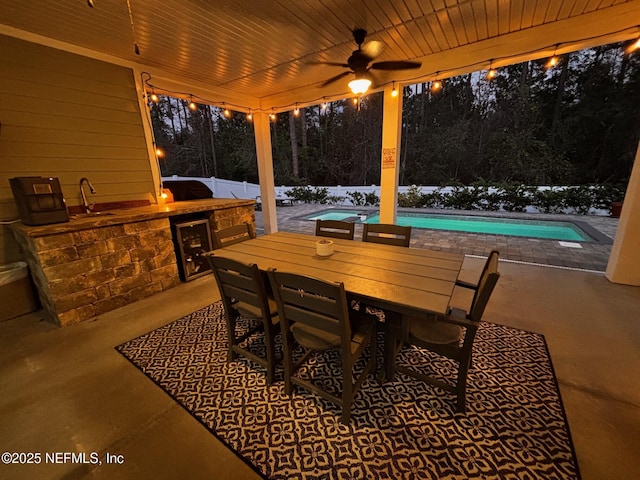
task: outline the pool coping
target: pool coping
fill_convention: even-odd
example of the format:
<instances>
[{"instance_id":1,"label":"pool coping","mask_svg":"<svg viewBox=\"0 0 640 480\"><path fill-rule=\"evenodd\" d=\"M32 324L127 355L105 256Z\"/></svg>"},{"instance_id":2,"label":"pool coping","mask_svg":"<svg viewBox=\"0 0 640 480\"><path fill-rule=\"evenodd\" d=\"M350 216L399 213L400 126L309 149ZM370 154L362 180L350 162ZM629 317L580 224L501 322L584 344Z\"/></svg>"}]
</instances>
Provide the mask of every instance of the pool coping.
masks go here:
<instances>
[{"instance_id":1,"label":"pool coping","mask_svg":"<svg viewBox=\"0 0 640 480\"><path fill-rule=\"evenodd\" d=\"M530 220L532 219L510 214L521 212L468 211L447 210L442 212L425 212L417 209L405 208L398 208L397 213L408 213L430 215L444 215L466 217L472 216L518 220ZM564 219L544 219L538 220L546 222L568 223L572 224L583 231L591 240L578 241L578 243L588 243L602 245L612 245L613 241L610 237L600 231L588 223L583 221L570 218ZM345 221L351 221L362 224L359 214L360 212L369 214L379 213L379 208L373 207L363 207L359 208L340 206L331 207L327 206L316 211L295 216L290 219L294 220L309 221L315 221L307 217L315 215L319 213L333 210L338 211L354 211L354 216L342 219ZM456 230L442 229L432 229L420 227L413 227L425 230L437 230L449 232L476 233L487 235L505 236L505 234L497 233L475 232L464 232ZM559 239L550 239L542 237L507 235L512 237L529 238L557 241L563 241Z\"/></svg>"}]
</instances>

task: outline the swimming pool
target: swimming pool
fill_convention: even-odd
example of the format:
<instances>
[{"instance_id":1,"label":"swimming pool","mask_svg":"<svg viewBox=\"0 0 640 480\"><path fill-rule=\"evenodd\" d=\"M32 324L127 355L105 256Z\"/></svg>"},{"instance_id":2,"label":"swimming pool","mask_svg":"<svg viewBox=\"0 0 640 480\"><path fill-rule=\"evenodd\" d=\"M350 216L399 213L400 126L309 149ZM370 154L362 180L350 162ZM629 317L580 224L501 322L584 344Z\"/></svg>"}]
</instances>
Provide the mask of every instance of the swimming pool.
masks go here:
<instances>
[{"instance_id":1,"label":"swimming pool","mask_svg":"<svg viewBox=\"0 0 640 480\"><path fill-rule=\"evenodd\" d=\"M563 221L551 221L479 216L442 214L434 214L403 212L398 212L396 219L397 225L410 226L419 228L487 234L502 235L579 242L588 242L595 240L575 223ZM304 218L310 220L322 219L347 220L362 223L379 223L379 212L371 211L343 210L335 209L333 210L326 210L305 216Z\"/></svg>"}]
</instances>

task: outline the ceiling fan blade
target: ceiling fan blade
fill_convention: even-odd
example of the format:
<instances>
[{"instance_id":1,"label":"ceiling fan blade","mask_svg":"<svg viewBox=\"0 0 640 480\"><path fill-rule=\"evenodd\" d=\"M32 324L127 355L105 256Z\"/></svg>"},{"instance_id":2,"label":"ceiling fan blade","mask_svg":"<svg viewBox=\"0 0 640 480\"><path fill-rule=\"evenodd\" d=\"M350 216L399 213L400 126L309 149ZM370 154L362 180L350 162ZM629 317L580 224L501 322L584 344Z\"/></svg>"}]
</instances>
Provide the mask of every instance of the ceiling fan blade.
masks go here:
<instances>
[{"instance_id":1,"label":"ceiling fan blade","mask_svg":"<svg viewBox=\"0 0 640 480\"><path fill-rule=\"evenodd\" d=\"M330 84L341 79L353 72L348 71L345 71L325 81L321 86L322 87L328 86Z\"/></svg>"},{"instance_id":2,"label":"ceiling fan blade","mask_svg":"<svg viewBox=\"0 0 640 480\"><path fill-rule=\"evenodd\" d=\"M376 62L371 65L370 69L381 70L394 70L415 69L421 67L421 62L399 61L385 61L381 62Z\"/></svg>"},{"instance_id":3,"label":"ceiling fan blade","mask_svg":"<svg viewBox=\"0 0 640 480\"><path fill-rule=\"evenodd\" d=\"M373 41L369 41L362 45L361 50L365 55L371 59L373 59L377 57L381 54L384 49L384 43L376 40L371 40Z\"/></svg>"},{"instance_id":4,"label":"ceiling fan blade","mask_svg":"<svg viewBox=\"0 0 640 480\"><path fill-rule=\"evenodd\" d=\"M321 65L336 66L340 67L349 68L349 65L345 63L335 62L331 62L313 61L309 61L311 62L306 62L306 64L311 65Z\"/></svg>"}]
</instances>

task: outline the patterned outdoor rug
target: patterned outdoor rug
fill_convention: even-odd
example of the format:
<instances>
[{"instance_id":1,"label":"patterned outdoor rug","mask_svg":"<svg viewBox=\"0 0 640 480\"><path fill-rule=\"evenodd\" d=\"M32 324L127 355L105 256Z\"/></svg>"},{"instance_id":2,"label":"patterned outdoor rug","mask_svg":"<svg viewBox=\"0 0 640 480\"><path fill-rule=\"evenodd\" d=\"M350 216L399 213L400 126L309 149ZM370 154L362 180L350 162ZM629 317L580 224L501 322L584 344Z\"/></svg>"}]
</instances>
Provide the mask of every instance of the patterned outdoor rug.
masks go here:
<instances>
[{"instance_id":1,"label":"patterned outdoor rug","mask_svg":"<svg viewBox=\"0 0 640 480\"><path fill-rule=\"evenodd\" d=\"M117 347L121 353L265 478L286 479L579 479L580 475L553 370L543 335L483 322L476 339L473 368L469 376L466 414L455 414L453 395L400 375L393 381L380 386L374 379L367 380L355 398L350 426L339 424L339 408L303 390L296 390L291 398L285 395L283 381L267 387L263 370L243 358L227 364L226 331L221 301ZM319 362L313 369L314 376L323 375L329 385L338 365ZM434 358L429 365L445 375L453 368L451 364ZM423 351L408 351L404 361L415 362L424 357ZM276 377L282 378L282 365Z\"/></svg>"}]
</instances>

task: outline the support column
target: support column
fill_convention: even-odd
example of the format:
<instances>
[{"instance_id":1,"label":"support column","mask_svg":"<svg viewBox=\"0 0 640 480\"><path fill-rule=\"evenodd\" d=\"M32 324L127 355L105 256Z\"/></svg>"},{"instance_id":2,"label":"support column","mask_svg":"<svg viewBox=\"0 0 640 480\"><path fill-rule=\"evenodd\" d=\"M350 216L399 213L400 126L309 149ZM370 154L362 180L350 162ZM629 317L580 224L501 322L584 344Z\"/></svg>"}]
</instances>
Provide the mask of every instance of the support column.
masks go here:
<instances>
[{"instance_id":1,"label":"support column","mask_svg":"<svg viewBox=\"0 0 640 480\"><path fill-rule=\"evenodd\" d=\"M636 155L626 193L614 242L605 275L611 282L615 283L640 286L640 163L640 145Z\"/></svg>"},{"instance_id":2,"label":"support column","mask_svg":"<svg viewBox=\"0 0 640 480\"><path fill-rule=\"evenodd\" d=\"M388 85L384 90L381 169L380 208L380 223L395 223L397 208L397 199L399 175L399 164L401 141L402 113L402 95L392 96L392 86ZM402 87L398 86L399 92L402 92Z\"/></svg>"},{"instance_id":3,"label":"support column","mask_svg":"<svg viewBox=\"0 0 640 480\"><path fill-rule=\"evenodd\" d=\"M271 139L269 118L267 114L261 112L253 114L254 132L255 138L261 199L263 220L265 233L268 234L277 232L276 204Z\"/></svg>"}]
</instances>

